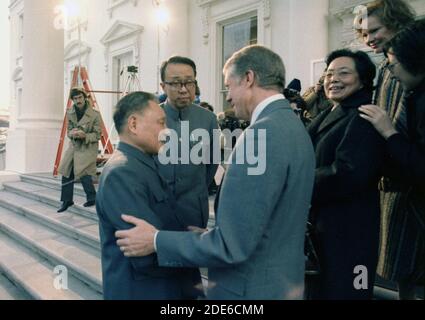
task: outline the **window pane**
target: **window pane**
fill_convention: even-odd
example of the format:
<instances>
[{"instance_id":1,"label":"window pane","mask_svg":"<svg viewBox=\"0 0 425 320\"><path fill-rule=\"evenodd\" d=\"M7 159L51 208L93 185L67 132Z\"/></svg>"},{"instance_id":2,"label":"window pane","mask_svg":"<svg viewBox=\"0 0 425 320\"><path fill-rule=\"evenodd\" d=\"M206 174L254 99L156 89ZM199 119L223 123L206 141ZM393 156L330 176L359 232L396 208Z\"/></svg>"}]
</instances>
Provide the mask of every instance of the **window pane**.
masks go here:
<instances>
[{"instance_id":1,"label":"window pane","mask_svg":"<svg viewBox=\"0 0 425 320\"><path fill-rule=\"evenodd\" d=\"M222 29L222 37L223 41L222 46L222 67L224 67L225 62L231 57L233 53L248 45L257 44L258 26L257 21L257 17L255 16L253 17L244 19L244 20L224 25ZM226 100L226 92L224 84L224 77L222 77L221 89L222 95L222 104L223 110L226 110L229 106Z\"/></svg>"}]
</instances>

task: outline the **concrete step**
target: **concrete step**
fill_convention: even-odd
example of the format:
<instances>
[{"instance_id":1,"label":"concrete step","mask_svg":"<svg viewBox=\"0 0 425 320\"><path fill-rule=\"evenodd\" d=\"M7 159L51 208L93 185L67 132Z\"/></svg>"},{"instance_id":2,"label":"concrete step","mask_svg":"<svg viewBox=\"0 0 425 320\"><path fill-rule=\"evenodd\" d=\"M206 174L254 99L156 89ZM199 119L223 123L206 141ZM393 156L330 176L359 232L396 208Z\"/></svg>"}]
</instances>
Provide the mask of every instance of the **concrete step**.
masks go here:
<instances>
[{"instance_id":1,"label":"concrete step","mask_svg":"<svg viewBox=\"0 0 425 320\"><path fill-rule=\"evenodd\" d=\"M93 248L78 241L61 234L43 225L30 220L5 208L0 208L0 230L19 243L46 259L54 266L61 265L66 266L71 274L98 292L102 292L100 252Z\"/></svg>"},{"instance_id":2,"label":"concrete step","mask_svg":"<svg viewBox=\"0 0 425 320\"><path fill-rule=\"evenodd\" d=\"M24 174L20 176L21 181L48 188L61 191L61 183L62 185L61 177L54 177L48 174ZM85 192L80 182L74 184L74 194L85 198ZM96 191L99 185L95 184Z\"/></svg>"},{"instance_id":3,"label":"concrete step","mask_svg":"<svg viewBox=\"0 0 425 320\"><path fill-rule=\"evenodd\" d=\"M60 200L60 191L55 189L48 188L43 186L37 185L27 182L19 181L21 182L8 182L3 184L4 190L10 192L15 193L24 197L28 198L47 204L56 208L57 209L61 206L62 202ZM83 205L86 201L86 198L78 195L74 195L74 199L75 205L68 208L67 212L74 213L86 217L95 221L98 221L98 215L97 217L95 206L88 208L83 207Z\"/></svg>"},{"instance_id":4,"label":"concrete step","mask_svg":"<svg viewBox=\"0 0 425 320\"><path fill-rule=\"evenodd\" d=\"M40 185L35 185L29 182L19 181L21 182L7 182L3 184L5 190L41 202L45 203L56 208L60 207L62 203L60 200L60 189L53 189ZM86 208L82 206L86 201L85 196L74 195L74 199L75 205L70 207L67 212L75 213L94 220L98 222L98 218L95 207ZM209 229L215 225L214 202L214 196L209 197L209 210L210 212L208 225Z\"/></svg>"},{"instance_id":5,"label":"concrete step","mask_svg":"<svg viewBox=\"0 0 425 320\"><path fill-rule=\"evenodd\" d=\"M20 289L16 286L4 275L0 273L0 301L5 300L30 300L31 298L26 292Z\"/></svg>"},{"instance_id":6,"label":"concrete step","mask_svg":"<svg viewBox=\"0 0 425 320\"><path fill-rule=\"evenodd\" d=\"M86 244L100 251L100 242L98 225L96 221L82 216L67 212L61 213L60 214L56 212L57 208L51 206L29 198L26 198L18 194L6 191L2 191L0 194L0 206L8 209L41 224L45 225L51 229Z\"/></svg>"},{"instance_id":7,"label":"concrete step","mask_svg":"<svg viewBox=\"0 0 425 320\"><path fill-rule=\"evenodd\" d=\"M14 284L14 288L8 290L8 296L13 299L61 300L101 300L103 295L89 287L71 274L68 273L67 284L69 289L56 289L54 285L55 279L58 274L54 272L55 265L39 256L36 252L32 251L18 243L4 233L0 231L0 272L5 275L10 282Z\"/></svg>"}]
</instances>

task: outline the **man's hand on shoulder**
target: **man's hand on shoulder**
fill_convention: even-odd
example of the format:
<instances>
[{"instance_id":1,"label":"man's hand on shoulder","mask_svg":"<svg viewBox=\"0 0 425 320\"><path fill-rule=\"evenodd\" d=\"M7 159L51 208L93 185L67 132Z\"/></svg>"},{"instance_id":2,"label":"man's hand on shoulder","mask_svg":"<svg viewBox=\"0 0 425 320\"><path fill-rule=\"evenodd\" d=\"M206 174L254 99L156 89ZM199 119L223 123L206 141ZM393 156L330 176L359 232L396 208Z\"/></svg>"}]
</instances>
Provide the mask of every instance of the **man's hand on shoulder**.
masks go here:
<instances>
[{"instance_id":1,"label":"man's hand on shoulder","mask_svg":"<svg viewBox=\"0 0 425 320\"><path fill-rule=\"evenodd\" d=\"M155 252L154 243L155 235L158 230L154 227L145 221L132 216L122 215L122 219L126 222L135 225L133 229L117 231L115 235L117 239L118 237L117 244L126 257L135 257L146 256L151 254Z\"/></svg>"}]
</instances>

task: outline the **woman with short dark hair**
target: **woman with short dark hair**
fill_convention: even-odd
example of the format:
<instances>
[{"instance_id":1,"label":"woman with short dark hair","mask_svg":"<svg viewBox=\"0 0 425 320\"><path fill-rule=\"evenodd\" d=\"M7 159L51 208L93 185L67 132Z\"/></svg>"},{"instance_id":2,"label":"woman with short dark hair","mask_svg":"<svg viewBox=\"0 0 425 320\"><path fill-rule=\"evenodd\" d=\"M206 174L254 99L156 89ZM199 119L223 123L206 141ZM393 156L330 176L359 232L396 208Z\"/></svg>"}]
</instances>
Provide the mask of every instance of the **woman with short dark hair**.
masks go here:
<instances>
[{"instance_id":1,"label":"woman with short dark hair","mask_svg":"<svg viewBox=\"0 0 425 320\"><path fill-rule=\"evenodd\" d=\"M316 230L317 249L321 269L320 274L307 278L307 298L328 300L368 299L372 298L378 253L380 212L379 207L379 194L376 186L379 180L383 145L383 140L370 124L359 116L358 107L372 100L373 90L373 82L376 72L375 66L366 53L360 51L354 52L346 49L334 51L328 56L324 84L326 96L333 103L333 107L322 112L311 124L308 128L316 152L316 171L310 219Z\"/></svg>"}]
</instances>

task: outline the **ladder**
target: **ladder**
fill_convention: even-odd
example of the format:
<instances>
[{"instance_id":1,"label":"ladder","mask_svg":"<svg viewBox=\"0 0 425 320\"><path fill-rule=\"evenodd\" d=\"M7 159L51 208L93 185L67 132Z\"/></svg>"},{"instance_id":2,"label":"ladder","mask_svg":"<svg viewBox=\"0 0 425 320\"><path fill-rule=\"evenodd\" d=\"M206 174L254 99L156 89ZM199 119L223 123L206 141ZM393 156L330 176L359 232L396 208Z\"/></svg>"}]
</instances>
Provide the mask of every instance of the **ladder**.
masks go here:
<instances>
[{"instance_id":1,"label":"ladder","mask_svg":"<svg viewBox=\"0 0 425 320\"><path fill-rule=\"evenodd\" d=\"M100 112L100 110L92 88L88 75L86 68L77 66L74 70L71 85L71 89L77 86L80 76L82 83L82 85L87 93L92 107L96 110ZM54 165L53 176L58 176L58 170L62 155L68 124L67 114L65 111L65 114L60 137L55 163ZM105 154L111 155L114 152L113 147L109 139L108 133L103 121L102 117L100 115L101 121L101 130L102 128L101 139L102 145L105 151ZM67 110L73 107L73 102L69 96L67 104Z\"/></svg>"}]
</instances>

